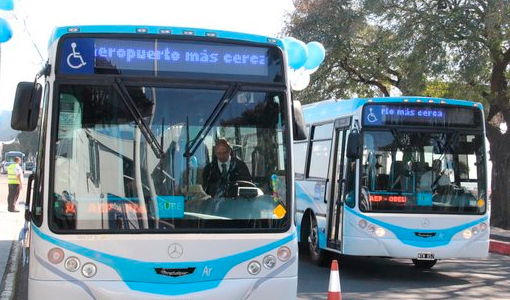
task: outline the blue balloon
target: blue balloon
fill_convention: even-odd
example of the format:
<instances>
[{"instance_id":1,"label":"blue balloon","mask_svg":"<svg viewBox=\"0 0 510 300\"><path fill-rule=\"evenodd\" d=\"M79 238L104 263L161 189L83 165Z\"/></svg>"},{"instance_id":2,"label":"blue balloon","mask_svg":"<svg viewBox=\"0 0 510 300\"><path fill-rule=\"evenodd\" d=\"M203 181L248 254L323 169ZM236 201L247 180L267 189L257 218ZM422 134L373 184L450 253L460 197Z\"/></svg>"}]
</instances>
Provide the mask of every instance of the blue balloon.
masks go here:
<instances>
[{"instance_id":1,"label":"blue balloon","mask_svg":"<svg viewBox=\"0 0 510 300\"><path fill-rule=\"evenodd\" d=\"M290 42L293 41L294 41L298 40L292 37L285 37L283 40L284 43L286 47L287 47Z\"/></svg>"},{"instance_id":2,"label":"blue balloon","mask_svg":"<svg viewBox=\"0 0 510 300\"><path fill-rule=\"evenodd\" d=\"M14 1L12 0L0 0L0 9L3 10L9 11L14 9Z\"/></svg>"},{"instance_id":3,"label":"blue balloon","mask_svg":"<svg viewBox=\"0 0 510 300\"><path fill-rule=\"evenodd\" d=\"M286 44L286 48L288 58L289 66L294 69L298 69L302 67L305 63L307 59L308 55L308 51L306 45L301 41L295 39L293 40L289 40Z\"/></svg>"},{"instance_id":4,"label":"blue balloon","mask_svg":"<svg viewBox=\"0 0 510 300\"><path fill-rule=\"evenodd\" d=\"M0 19L0 43L2 43L6 42L11 39L12 35L13 34L12 29L8 22L5 19L1 18Z\"/></svg>"},{"instance_id":5,"label":"blue balloon","mask_svg":"<svg viewBox=\"0 0 510 300\"><path fill-rule=\"evenodd\" d=\"M308 70L312 70L318 67L324 61L325 57L325 50L322 44L314 41L307 44L308 53L308 57L303 67Z\"/></svg>"}]
</instances>

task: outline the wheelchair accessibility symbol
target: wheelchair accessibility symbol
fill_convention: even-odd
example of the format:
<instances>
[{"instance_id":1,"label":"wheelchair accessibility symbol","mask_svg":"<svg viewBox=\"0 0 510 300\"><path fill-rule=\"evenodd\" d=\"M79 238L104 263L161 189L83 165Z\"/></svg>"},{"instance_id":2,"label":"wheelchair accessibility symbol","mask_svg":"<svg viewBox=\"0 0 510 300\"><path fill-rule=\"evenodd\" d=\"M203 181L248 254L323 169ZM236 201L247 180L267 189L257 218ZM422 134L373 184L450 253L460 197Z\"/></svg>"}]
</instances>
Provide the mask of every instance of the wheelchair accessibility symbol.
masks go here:
<instances>
[{"instance_id":1,"label":"wheelchair accessibility symbol","mask_svg":"<svg viewBox=\"0 0 510 300\"><path fill-rule=\"evenodd\" d=\"M367 116L367 118L368 122L373 123L378 121L377 117L376 116L372 111L372 108L369 108L370 113Z\"/></svg>"},{"instance_id":2,"label":"wheelchair accessibility symbol","mask_svg":"<svg viewBox=\"0 0 510 300\"><path fill-rule=\"evenodd\" d=\"M69 67L74 69L78 69L86 65L86 63L83 59L80 53L76 51L77 44L74 41L72 44L71 42L72 52L68 55L67 59L67 63Z\"/></svg>"}]
</instances>

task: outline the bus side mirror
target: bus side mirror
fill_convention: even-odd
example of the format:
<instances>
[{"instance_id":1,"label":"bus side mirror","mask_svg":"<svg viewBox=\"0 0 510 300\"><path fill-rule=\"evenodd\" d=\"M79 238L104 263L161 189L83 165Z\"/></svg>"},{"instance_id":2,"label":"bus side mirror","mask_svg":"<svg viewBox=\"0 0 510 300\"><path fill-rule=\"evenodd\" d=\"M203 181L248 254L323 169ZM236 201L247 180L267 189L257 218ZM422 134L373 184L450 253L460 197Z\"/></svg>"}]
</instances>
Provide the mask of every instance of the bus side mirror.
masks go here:
<instances>
[{"instance_id":1,"label":"bus side mirror","mask_svg":"<svg viewBox=\"0 0 510 300\"><path fill-rule=\"evenodd\" d=\"M346 156L350 159L358 159L361 155L361 145L360 134L356 131L354 131L349 134L347 143Z\"/></svg>"},{"instance_id":2,"label":"bus side mirror","mask_svg":"<svg viewBox=\"0 0 510 300\"><path fill-rule=\"evenodd\" d=\"M40 104L42 93L42 88L41 84L32 82L20 82L17 87L12 113L11 124L12 129L23 131L32 131L36 129L38 123Z\"/></svg>"},{"instance_id":3,"label":"bus side mirror","mask_svg":"<svg viewBox=\"0 0 510 300\"><path fill-rule=\"evenodd\" d=\"M302 108L300 101L294 100L293 103L293 108L294 130L294 140L298 141L305 140L307 139L306 126L306 125Z\"/></svg>"}]
</instances>

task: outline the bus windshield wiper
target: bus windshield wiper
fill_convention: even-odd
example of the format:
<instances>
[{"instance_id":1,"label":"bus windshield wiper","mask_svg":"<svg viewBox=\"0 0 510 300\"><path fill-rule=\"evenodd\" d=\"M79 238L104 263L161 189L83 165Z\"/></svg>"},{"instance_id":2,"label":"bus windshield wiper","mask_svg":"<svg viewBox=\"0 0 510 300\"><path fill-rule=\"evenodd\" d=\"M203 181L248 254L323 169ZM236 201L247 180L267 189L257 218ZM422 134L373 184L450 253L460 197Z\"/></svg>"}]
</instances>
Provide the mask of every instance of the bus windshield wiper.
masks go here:
<instances>
[{"instance_id":1,"label":"bus windshield wiper","mask_svg":"<svg viewBox=\"0 0 510 300\"><path fill-rule=\"evenodd\" d=\"M391 131L396 141L396 146L399 148L404 149L405 147L405 146L402 142L402 137L401 133L398 129L392 128Z\"/></svg>"},{"instance_id":2,"label":"bus windshield wiper","mask_svg":"<svg viewBox=\"0 0 510 300\"><path fill-rule=\"evenodd\" d=\"M114 83L114 87L120 96L133 119L136 123L149 144L153 150L157 158L160 159L164 157L164 152L162 146L158 142L152 131L149 127L145 122L143 117L140 111L137 107L129 92L125 86L120 82L120 79L116 79Z\"/></svg>"},{"instance_id":3,"label":"bus windshield wiper","mask_svg":"<svg viewBox=\"0 0 510 300\"><path fill-rule=\"evenodd\" d=\"M240 88L240 84L231 84L226 90L225 92L210 115L197 135L197 138L192 141L191 144L187 143L186 151L184 155L193 155L196 150L208 133L216 121L224 110L230 103L234 96Z\"/></svg>"},{"instance_id":4,"label":"bus windshield wiper","mask_svg":"<svg viewBox=\"0 0 510 300\"><path fill-rule=\"evenodd\" d=\"M441 157L439 158L443 159L443 157L445 157L449 149L452 147L453 143L457 141L459 133L457 130L455 130L450 138L451 139L448 139L446 144L442 150L441 148Z\"/></svg>"}]
</instances>

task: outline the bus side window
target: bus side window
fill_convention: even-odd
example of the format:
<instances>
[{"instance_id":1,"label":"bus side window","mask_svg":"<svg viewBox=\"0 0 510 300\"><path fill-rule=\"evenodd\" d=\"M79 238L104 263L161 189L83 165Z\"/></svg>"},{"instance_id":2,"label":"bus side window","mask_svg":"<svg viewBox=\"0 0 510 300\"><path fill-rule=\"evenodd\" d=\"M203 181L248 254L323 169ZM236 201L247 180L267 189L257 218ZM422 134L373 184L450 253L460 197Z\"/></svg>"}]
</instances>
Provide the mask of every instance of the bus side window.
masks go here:
<instances>
[{"instance_id":1,"label":"bus side window","mask_svg":"<svg viewBox=\"0 0 510 300\"><path fill-rule=\"evenodd\" d=\"M347 171L345 176L346 180L345 190L345 201L344 201L346 205L352 208L355 206L355 192L354 194L355 187L356 165L355 159L349 159L347 163Z\"/></svg>"}]
</instances>

